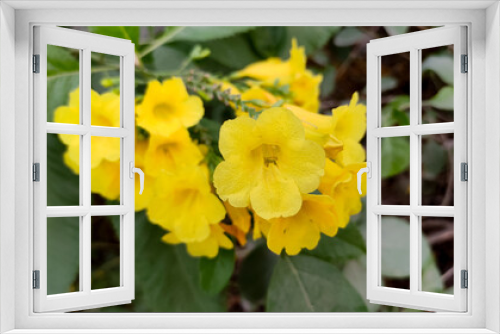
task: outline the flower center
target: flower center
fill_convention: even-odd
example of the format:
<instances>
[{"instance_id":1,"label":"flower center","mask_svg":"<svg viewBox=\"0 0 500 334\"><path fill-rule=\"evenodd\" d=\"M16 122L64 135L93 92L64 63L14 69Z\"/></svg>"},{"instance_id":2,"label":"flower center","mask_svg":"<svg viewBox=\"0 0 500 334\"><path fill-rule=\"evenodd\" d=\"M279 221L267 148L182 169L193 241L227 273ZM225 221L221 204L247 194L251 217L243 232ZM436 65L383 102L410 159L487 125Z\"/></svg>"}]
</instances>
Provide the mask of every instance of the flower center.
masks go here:
<instances>
[{"instance_id":1,"label":"flower center","mask_svg":"<svg viewBox=\"0 0 500 334\"><path fill-rule=\"evenodd\" d=\"M163 119L167 118L172 114L174 113L174 109L172 106L172 105L166 103L162 103L157 105L156 105L153 110L154 115L159 118Z\"/></svg>"},{"instance_id":2,"label":"flower center","mask_svg":"<svg viewBox=\"0 0 500 334\"><path fill-rule=\"evenodd\" d=\"M277 145L264 144L260 147L262 147L262 152L265 166L269 166L270 163L271 164L277 165L278 155L280 151L280 147Z\"/></svg>"}]
</instances>

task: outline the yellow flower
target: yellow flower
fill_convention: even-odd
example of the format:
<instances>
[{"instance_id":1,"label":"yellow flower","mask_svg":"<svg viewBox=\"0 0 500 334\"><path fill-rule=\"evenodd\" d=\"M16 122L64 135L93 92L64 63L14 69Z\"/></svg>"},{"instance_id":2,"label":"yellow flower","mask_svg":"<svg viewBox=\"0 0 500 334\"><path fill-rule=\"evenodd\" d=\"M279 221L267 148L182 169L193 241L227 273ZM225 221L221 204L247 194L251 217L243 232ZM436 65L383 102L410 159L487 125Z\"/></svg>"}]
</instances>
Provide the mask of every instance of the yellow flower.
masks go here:
<instances>
[{"instance_id":1,"label":"yellow flower","mask_svg":"<svg viewBox=\"0 0 500 334\"><path fill-rule=\"evenodd\" d=\"M252 100L259 100L264 103L269 107L275 104L278 100L276 97L261 87L257 85L253 85L247 90L241 94L241 101L247 101L246 105L250 107L255 109L256 112L260 111L264 108L249 101ZM236 110L236 116L248 116L248 113L242 111L240 108Z\"/></svg>"},{"instance_id":2,"label":"yellow flower","mask_svg":"<svg viewBox=\"0 0 500 334\"><path fill-rule=\"evenodd\" d=\"M227 213L232 223L232 225L221 224L221 226L228 234L232 235L237 238L238 241L243 247L246 243L246 236L251 226L251 217L249 212L247 208L239 208L233 207L227 200L224 204Z\"/></svg>"},{"instance_id":3,"label":"yellow flower","mask_svg":"<svg viewBox=\"0 0 500 334\"><path fill-rule=\"evenodd\" d=\"M358 103L358 94L354 93L349 105L339 107L332 110L332 116L311 113L299 107L292 105L285 105L285 108L293 112L295 116L301 120L306 131L306 137L322 145L328 157L345 166L350 164L363 162L365 159L365 151L363 147L359 142L363 138L366 131L366 107Z\"/></svg>"},{"instance_id":4,"label":"yellow flower","mask_svg":"<svg viewBox=\"0 0 500 334\"><path fill-rule=\"evenodd\" d=\"M101 126L120 127L120 96L112 92L101 94L91 90L91 125ZM100 165L103 160L112 161L118 161L120 157L120 142L119 138L92 136L91 141L91 167L95 168ZM61 106L56 109L54 115L54 121L60 123L79 124L79 88L70 93L70 97L68 106ZM79 174L79 149L80 141L78 136L61 134L60 133L59 137L63 143L68 146L64 158L65 162L75 173Z\"/></svg>"},{"instance_id":5,"label":"yellow flower","mask_svg":"<svg viewBox=\"0 0 500 334\"><path fill-rule=\"evenodd\" d=\"M358 103L358 94L354 93L350 102L349 105L340 106L332 110L333 126L333 135L343 143L344 149L336 156L336 161L345 166L365 161L366 157L365 151L360 142L364 136L366 131L366 106Z\"/></svg>"},{"instance_id":6,"label":"yellow flower","mask_svg":"<svg viewBox=\"0 0 500 334\"><path fill-rule=\"evenodd\" d=\"M319 89L322 79L322 75L315 75L306 69L306 57L304 47L298 47L295 37L292 41L292 47L290 51L290 57L287 61L283 61L279 58L272 58L251 64L235 74L235 77L250 77L261 81L266 85L274 85L277 79L279 85L290 85L290 90L293 95L293 103L312 112L317 112L319 107Z\"/></svg>"},{"instance_id":7,"label":"yellow flower","mask_svg":"<svg viewBox=\"0 0 500 334\"><path fill-rule=\"evenodd\" d=\"M206 239L210 233L210 226L218 223L225 217L225 210L223 205L219 200L211 191L211 187L209 181L208 168L204 165L181 168L172 173L162 173L155 181L155 195L148 206L147 213L151 221L165 229L174 233L179 240L183 242L200 242Z\"/></svg>"},{"instance_id":8,"label":"yellow flower","mask_svg":"<svg viewBox=\"0 0 500 334\"><path fill-rule=\"evenodd\" d=\"M318 189L321 193L329 196L333 198L335 204L333 209L338 220L338 226L344 228L348 223L351 215L354 215L360 212L362 208L361 196L358 192L357 187L357 173L361 168L366 167L366 163L361 163L350 165L344 168L334 162L327 159L325 167L325 174L322 179ZM366 192L366 174L364 174L362 186L364 195Z\"/></svg>"},{"instance_id":9,"label":"yellow flower","mask_svg":"<svg viewBox=\"0 0 500 334\"><path fill-rule=\"evenodd\" d=\"M136 109L137 113L137 124L147 130L152 134L159 135L167 137L184 127L186 128L197 124L203 116L204 110L201 99L197 96L189 96L182 79L175 77L161 83L158 81L153 81L148 84L143 101Z\"/></svg>"},{"instance_id":10,"label":"yellow flower","mask_svg":"<svg viewBox=\"0 0 500 334\"><path fill-rule=\"evenodd\" d=\"M336 216L333 209L336 204L331 197L323 195L318 195L304 194L302 207L296 215L284 218L277 218L269 220L270 227L267 236L267 244L269 249L279 255L285 248L287 255L296 255L304 248L311 250L316 247L320 239L320 232L332 237L336 234L338 229Z\"/></svg>"},{"instance_id":11,"label":"yellow flower","mask_svg":"<svg viewBox=\"0 0 500 334\"><path fill-rule=\"evenodd\" d=\"M111 200L118 200L120 196L120 165L119 161L113 162L106 160L102 160L101 164L91 170L91 192L99 194L105 198Z\"/></svg>"},{"instance_id":12,"label":"yellow flower","mask_svg":"<svg viewBox=\"0 0 500 334\"><path fill-rule=\"evenodd\" d=\"M188 165L196 165L204 159L199 147L191 140L188 131L184 128L180 128L179 130L167 137L155 135L150 135L149 146L144 156L144 165L147 174L157 177L162 171L172 171L176 168Z\"/></svg>"},{"instance_id":13,"label":"yellow flower","mask_svg":"<svg viewBox=\"0 0 500 334\"><path fill-rule=\"evenodd\" d=\"M144 161L144 157L148 147L149 141L148 139L142 138L136 133L135 158L135 167L142 169L145 173L144 188L143 193L139 195L140 187L140 180L137 174L135 177L135 210L140 211L146 209L153 196L154 192L152 188L155 183L155 179L146 173L145 168Z\"/></svg>"},{"instance_id":14,"label":"yellow flower","mask_svg":"<svg viewBox=\"0 0 500 334\"><path fill-rule=\"evenodd\" d=\"M230 239L225 235L222 227L218 225L210 225L210 235L205 239L201 241L191 242L187 242L187 249L189 254L194 257L199 257L204 256L209 258L213 258L217 256L220 248L228 249L232 249L233 245ZM178 244L182 242L174 233L168 233L162 237L162 241L172 244Z\"/></svg>"},{"instance_id":15,"label":"yellow flower","mask_svg":"<svg viewBox=\"0 0 500 334\"><path fill-rule=\"evenodd\" d=\"M283 108L271 108L264 111L257 120L247 117L242 117L226 121L220 129L219 149L225 160L218 165L213 174L214 184L221 199L230 203L233 207L247 207L251 204L253 210L260 216L266 219L291 216L298 212L302 203L301 193L308 193L315 190L324 171L325 155L323 150L318 144L306 139L302 124L291 112Z\"/></svg>"}]
</instances>

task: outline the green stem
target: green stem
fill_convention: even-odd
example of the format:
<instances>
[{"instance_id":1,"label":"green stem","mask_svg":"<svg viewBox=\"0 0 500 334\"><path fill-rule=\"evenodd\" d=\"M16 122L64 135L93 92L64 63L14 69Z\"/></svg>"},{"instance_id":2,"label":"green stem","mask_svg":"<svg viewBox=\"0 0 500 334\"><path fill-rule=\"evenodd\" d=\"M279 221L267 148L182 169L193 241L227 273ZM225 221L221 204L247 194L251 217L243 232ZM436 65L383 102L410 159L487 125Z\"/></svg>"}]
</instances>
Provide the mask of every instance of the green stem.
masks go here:
<instances>
[{"instance_id":1,"label":"green stem","mask_svg":"<svg viewBox=\"0 0 500 334\"><path fill-rule=\"evenodd\" d=\"M186 27L176 27L176 29L174 29L168 34L164 35L161 37L157 39L150 45L141 52L137 57L142 58L155 50L159 47L171 40L175 36Z\"/></svg>"}]
</instances>

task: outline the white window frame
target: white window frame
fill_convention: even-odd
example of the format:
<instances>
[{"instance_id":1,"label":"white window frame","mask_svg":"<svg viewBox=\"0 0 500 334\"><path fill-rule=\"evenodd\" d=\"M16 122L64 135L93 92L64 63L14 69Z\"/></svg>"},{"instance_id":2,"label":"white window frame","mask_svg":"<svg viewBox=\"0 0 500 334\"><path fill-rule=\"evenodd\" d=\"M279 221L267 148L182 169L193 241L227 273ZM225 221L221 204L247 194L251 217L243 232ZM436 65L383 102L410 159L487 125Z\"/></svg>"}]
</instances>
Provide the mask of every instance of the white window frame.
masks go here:
<instances>
[{"instance_id":1,"label":"white window frame","mask_svg":"<svg viewBox=\"0 0 500 334\"><path fill-rule=\"evenodd\" d=\"M462 73L462 55L467 55L466 26L451 25L418 32L371 40L367 47L367 162L370 169L367 188L367 297L372 303L428 310L439 310L463 312L467 310L467 290L461 287L461 270L467 270L467 181L461 181L461 163L467 163L467 73ZM453 121L444 123L422 124L422 85L422 50L447 45L453 45L454 97ZM453 294L433 293L422 290L422 217L452 217L454 222ZM440 206L422 205L422 144L421 135L453 133L454 199L454 206ZM409 53L410 97L409 125L382 127L381 59L385 56L399 54L405 52ZM382 258L382 216L404 216L409 218L409 238L408 242L410 283L409 289L398 289L383 286L381 274ZM409 205L382 205L381 148L382 139L391 137L407 137L410 143L410 184Z\"/></svg>"},{"instance_id":2,"label":"white window frame","mask_svg":"<svg viewBox=\"0 0 500 334\"><path fill-rule=\"evenodd\" d=\"M134 298L135 286L135 269L134 238L135 230L134 179L130 177L130 169L134 168L135 150L135 120L134 103L135 99L134 46L131 41L58 27L36 26L34 30L34 53L39 56L39 73L33 76L34 144L34 162L39 164L39 181L33 184L34 217L33 222L34 237L33 268L39 271L39 288L34 290L34 312L71 311L128 303ZM47 45L52 45L79 50L80 54L79 110L80 124L64 124L47 121ZM79 287L77 292L48 295L47 286L48 275L47 268L47 219L53 217L76 217L79 221ZM47 134L67 134L80 136L79 148L80 180L79 190L80 206L47 206ZM103 289L92 290L91 281L91 221L93 216L120 216L120 226L119 231L120 253L120 286ZM120 92L120 127L95 126L91 124L91 52L115 56L119 58ZM113 137L120 141L120 205L91 205L91 136Z\"/></svg>"},{"instance_id":3,"label":"white window frame","mask_svg":"<svg viewBox=\"0 0 500 334\"><path fill-rule=\"evenodd\" d=\"M109 333L113 332L142 333L149 332L162 333L195 332L228 333L241 332L280 333L286 332L305 333L500 333L500 225L500 151L500 112L500 13L497 1L401 1L397 2L387 1L244 1L232 2L210 1L197 2L115 1L7 1L0 2L0 184L0 331L16 333L78 333L84 328L86 333ZM468 130L469 160L468 219L471 223L468 230L469 306L467 313L374 313L242 314L33 314L33 292L31 288L32 252L32 183L30 179L32 150L32 106L28 98L32 93L31 59L32 27L38 24L71 25L297 25L305 26L312 25L442 25L457 24L469 26L469 100Z\"/></svg>"}]
</instances>

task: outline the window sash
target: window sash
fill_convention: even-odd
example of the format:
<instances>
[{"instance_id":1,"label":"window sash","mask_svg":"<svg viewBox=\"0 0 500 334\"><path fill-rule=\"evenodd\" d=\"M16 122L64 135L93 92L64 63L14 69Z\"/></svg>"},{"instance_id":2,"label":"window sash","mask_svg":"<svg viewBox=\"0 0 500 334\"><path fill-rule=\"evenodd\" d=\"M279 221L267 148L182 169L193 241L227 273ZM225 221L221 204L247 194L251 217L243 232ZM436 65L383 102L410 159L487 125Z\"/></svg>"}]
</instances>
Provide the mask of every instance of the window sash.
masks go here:
<instances>
[{"instance_id":1,"label":"window sash","mask_svg":"<svg viewBox=\"0 0 500 334\"><path fill-rule=\"evenodd\" d=\"M135 219L134 200L134 180L129 177L129 163L134 161L135 139L134 82L134 46L130 41L62 28L39 26L34 30L34 54L40 54L40 73L33 74L34 86L34 161L40 163L40 182L34 183L34 270L40 270L40 288L34 290L34 312L71 311L130 302L134 297L134 223ZM53 45L80 50L80 124L63 124L47 122L47 45ZM80 217L79 241L79 254L80 291L47 296L47 217ZM48 133L80 135L80 206L47 206L47 136ZM121 126L117 128L91 126L91 57L91 52L120 56L120 112ZM120 287L92 290L91 285L91 217L104 215L120 215ZM119 137L121 142L120 167L120 201L120 205L91 206L91 136Z\"/></svg>"},{"instance_id":2,"label":"window sash","mask_svg":"<svg viewBox=\"0 0 500 334\"><path fill-rule=\"evenodd\" d=\"M467 99L467 75L460 73L461 54L467 54L466 43L466 27L453 26L449 27L436 28L421 32L405 34L371 41L367 46L367 160L372 166L372 176L367 181L367 297L372 303L427 310L456 311L467 312L467 289L460 289L460 271L467 268L467 182L460 182L460 163L467 162L467 126L466 121ZM454 45L454 123L419 124L419 115L421 111L421 50L446 45ZM420 291L422 277L420 217L431 216L454 217L454 295L449 295ZM454 133L454 207L423 206L420 204L421 174L421 140L419 136L439 133ZM408 215L410 219L410 290L381 287L381 215ZM380 57L410 51L410 126L381 127L381 94ZM409 136L410 140L410 205L397 206L389 205L381 205L381 169L380 142L382 137Z\"/></svg>"}]
</instances>

